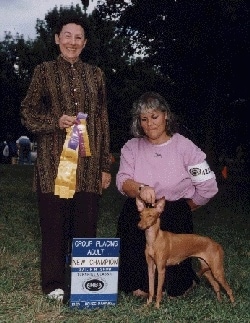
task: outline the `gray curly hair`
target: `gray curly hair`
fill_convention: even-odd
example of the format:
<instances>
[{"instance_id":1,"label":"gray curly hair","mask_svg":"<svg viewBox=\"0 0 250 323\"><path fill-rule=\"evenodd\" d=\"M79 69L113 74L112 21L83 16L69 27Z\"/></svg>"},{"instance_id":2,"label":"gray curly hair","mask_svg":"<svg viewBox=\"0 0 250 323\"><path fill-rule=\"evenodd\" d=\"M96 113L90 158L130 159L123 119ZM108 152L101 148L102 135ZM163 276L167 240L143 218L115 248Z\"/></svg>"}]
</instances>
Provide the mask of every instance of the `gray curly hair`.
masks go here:
<instances>
[{"instance_id":1,"label":"gray curly hair","mask_svg":"<svg viewBox=\"0 0 250 323\"><path fill-rule=\"evenodd\" d=\"M144 113L151 109L160 111L165 112L167 116L166 125L166 131L167 135L171 136L177 132L177 124L174 117L173 113L171 112L169 104L166 101L159 93L150 91L152 92L146 92L140 96L138 100L133 103L132 113L132 117L131 134L135 137L141 137L146 136L141 126L140 117L141 113Z\"/></svg>"}]
</instances>

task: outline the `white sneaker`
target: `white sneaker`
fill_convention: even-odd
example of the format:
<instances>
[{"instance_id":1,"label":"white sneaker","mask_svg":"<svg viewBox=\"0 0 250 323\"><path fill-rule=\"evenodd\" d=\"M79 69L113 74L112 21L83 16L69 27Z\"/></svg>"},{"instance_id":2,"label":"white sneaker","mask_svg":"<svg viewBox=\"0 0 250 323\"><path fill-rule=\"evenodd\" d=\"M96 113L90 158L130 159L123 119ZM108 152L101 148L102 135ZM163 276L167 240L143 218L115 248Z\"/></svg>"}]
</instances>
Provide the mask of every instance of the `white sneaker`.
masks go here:
<instances>
[{"instance_id":1,"label":"white sneaker","mask_svg":"<svg viewBox=\"0 0 250 323\"><path fill-rule=\"evenodd\" d=\"M59 288L60 289L56 289L48 294L48 296L47 294L48 298L60 301L62 301L64 296L64 292L63 290Z\"/></svg>"}]
</instances>

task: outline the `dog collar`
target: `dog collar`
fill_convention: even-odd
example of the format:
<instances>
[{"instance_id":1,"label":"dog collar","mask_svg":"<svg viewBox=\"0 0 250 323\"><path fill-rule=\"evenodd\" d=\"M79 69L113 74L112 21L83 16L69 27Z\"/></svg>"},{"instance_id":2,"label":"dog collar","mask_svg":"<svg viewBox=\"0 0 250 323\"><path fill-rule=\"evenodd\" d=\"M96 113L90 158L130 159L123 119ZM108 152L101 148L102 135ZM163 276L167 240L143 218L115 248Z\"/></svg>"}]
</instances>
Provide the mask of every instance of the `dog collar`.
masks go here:
<instances>
[{"instance_id":1,"label":"dog collar","mask_svg":"<svg viewBox=\"0 0 250 323\"><path fill-rule=\"evenodd\" d=\"M154 203L145 203L146 208L154 208L154 206L155 208Z\"/></svg>"}]
</instances>

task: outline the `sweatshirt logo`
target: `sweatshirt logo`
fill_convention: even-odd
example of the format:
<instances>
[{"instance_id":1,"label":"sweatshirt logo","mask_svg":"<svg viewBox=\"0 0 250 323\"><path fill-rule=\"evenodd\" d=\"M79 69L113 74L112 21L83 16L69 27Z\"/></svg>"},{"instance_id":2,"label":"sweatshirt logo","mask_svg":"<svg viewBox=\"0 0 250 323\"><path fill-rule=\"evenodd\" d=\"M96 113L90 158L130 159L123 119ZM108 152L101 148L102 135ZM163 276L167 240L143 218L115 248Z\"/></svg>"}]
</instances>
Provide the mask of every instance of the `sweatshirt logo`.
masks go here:
<instances>
[{"instance_id":1,"label":"sweatshirt logo","mask_svg":"<svg viewBox=\"0 0 250 323\"><path fill-rule=\"evenodd\" d=\"M195 168L195 167L189 170L189 171L192 176L205 175L210 173L211 172L210 168L203 169L199 168Z\"/></svg>"}]
</instances>

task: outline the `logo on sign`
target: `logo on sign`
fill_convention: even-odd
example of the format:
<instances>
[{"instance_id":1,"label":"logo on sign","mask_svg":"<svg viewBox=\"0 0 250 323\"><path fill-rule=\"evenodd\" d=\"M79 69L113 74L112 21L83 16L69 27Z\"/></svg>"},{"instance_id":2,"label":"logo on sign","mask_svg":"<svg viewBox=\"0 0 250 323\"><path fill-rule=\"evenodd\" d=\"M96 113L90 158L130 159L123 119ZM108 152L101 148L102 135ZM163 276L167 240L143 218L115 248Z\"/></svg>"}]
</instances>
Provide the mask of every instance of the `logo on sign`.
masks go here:
<instances>
[{"instance_id":1,"label":"logo on sign","mask_svg":"<svg viewBox=\"0 0 250 323\"><path fill-rule=\"evenodd\" d=\"M83 290L87 290L94 293L99 291L103 289L103 290L106 289L107 284L103 279L97 278L95 279L91 279L87 280L82 283Z\"/></svg>"}]
</instances>

